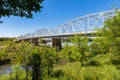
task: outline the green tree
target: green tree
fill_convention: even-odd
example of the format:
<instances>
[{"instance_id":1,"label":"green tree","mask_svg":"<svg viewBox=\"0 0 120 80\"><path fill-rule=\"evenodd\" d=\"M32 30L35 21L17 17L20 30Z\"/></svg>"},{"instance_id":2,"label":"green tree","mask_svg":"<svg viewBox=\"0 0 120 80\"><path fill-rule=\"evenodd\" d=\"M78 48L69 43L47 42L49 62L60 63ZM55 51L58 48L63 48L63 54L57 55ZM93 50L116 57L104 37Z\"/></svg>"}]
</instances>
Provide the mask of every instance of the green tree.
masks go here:
<instances>
[{"instance_id":1,"label":"green tree","mask_svg":"<svg viewBox=\"0 0 120 80\"><path fill-rule=\"evenodd\" d=\"M29 59L29 63L32 67L32 80L42 80L42 61L41 54L42 54L40 49L37 47L36 47L32 50L31 54L28 59Z\"/></svg>"},{"instance_id":2,"label":"green tree","mask_svg":"<svg viewBox=\"0 0 120 80\"><path fill-rule=\"evenodd\" d=\"M16 65L12 66L12 72L10 80L21 80L22 70L20 67L20 65Z\"/></svg>"},{"instance_id":3,"label":"green tree","mask_svg":"<svg viewBox=\"0 0 120 80\"><path fill-rule=\"evenodd\" d=\"M20 62L20 63L23 67L25 69L26 75L26 80L28 80L28 76L29 66L29 59L28 59L30 54L31 54L32 49L33 51L33 45L26 42L22 42L24 41L21 42L16 45L17 50L16 55L16 56Z\"/></svg>"},{"instance_id":4,"label":"green tree","mask_svg":"<svg viewBox=\"0 0 120 80\"><path fill-rule=\"evenodd\" d=\"M63 48L61 52L62 54L62 58L70 62L76 61L78 57L78 61L80 57L79 54L77 57L77 54L78 54L80 53L76 53L74 55L73 51L75 51L72 45L71 47L69 44L66 44Z\"/></svg>"},{"instance_id":5,"label":"green tree","mask_svg":"<svg viewBox=\"0 0 120 80\"><path fill-rule=\"evenodd\" d=\"M0 0L0 17L4 16L8 16L9 18L10 15L19 16L23 17L32 18L33 13L31 12L36 12L40 11L42 7L41 4L43 1L44 0Z\"/></svg>"},{"instance_id":6,"label":"green tree","mask_svg":"<svg viewBox=\"0 0 120 80\"><path fill-rule=\"evenodd\" d=\"M88 37L87 39L86 35L75 35L75 37L73 37L71 41L74 43L77 48L74 49L77 49L78 53L79 51L81 65L83 66L85 61L88 54Z\"/></svg>"},{"instance_id":7,"label":"green tree","mask_svg":"<svg viewBox=\"0 0 120 80\"><path fill-rule=\"evenodd\" d=\"M41 47L42 53L42 62L45 69L46 71L47 69L47 75L50 76L53 70L54 64L55 64L57 59L57 55L55 49L53 48Z\"/></svg>"},{"instance_id":8,"label":"green tree","mask_svg":"<svg viewBox=\"0 0 120 80\"><path fill-rule=\"evenodd\" d=\"M6 42L1 42L0 45L0 62L1 60L0 64L2 64L0 65L7 64L13 61L14 55L13 54L15 51L15 44L13 42L9 41L4 41Z\"/></svg>"},{"instance_id":9,"label":"green tree","mask_svg":"<svg viewBox=\"0 0 120 80\"><path fill-rule=\"evenodd\" d=\"M120 63L119 58L120 60L120 25L119 27L120 23L120 13L117 9L115 12L115 16L111 18L110 18L104 22L104 26L99 32L98 30L98 34L101 36L101 39L97 39L99 40L95 42L98 42L101 53L107 54L105 53L107 53L111 54L112 62L116 64Z\"/></svg>"},{"instance_id":10,"label":"green tree","mask_svg":"<svg viewBox=\"0 0 120 80\"><path fill-rule=\"evenodd\" d=\"M84 59L85 61L86 57L88 55L87 51L88 53L88 40L86 36L76 35L70 39L72 40L70 41L74 44L71 46L67 45L63 48L62 52L64 57L65 55L66 59L67 59L71 62L76 61L81 61L82 66L84 62Z\"/></svg>"}]
</instances>

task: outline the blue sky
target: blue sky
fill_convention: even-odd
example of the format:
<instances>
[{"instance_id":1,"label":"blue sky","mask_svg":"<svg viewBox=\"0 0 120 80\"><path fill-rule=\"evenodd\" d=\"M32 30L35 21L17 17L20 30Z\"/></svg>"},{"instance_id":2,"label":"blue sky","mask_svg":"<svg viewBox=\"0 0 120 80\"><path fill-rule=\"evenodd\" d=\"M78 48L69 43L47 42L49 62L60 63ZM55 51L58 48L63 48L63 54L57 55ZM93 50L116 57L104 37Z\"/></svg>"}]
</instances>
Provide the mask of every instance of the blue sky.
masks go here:
<instances>
[{"instance_id":1,"label":"blue sky","mask_svg":"<svg viewBox=\"0 0 120 80\"><path fill-rule=\"evenodd\" d=\"M0 24L0 37L15 37L26 34L27 33L31 33L37 30L37 29L46 28L50 28L54 29L64 23L74 18L82 16L93 13L103 11L109 10L113 9L112 5L114 5L119 8L120 2L120 0L44 0L44 2L42 4L43 8L42 8L41 12L35 13L34 12L33 19L30 19L18 17L12 16L8 18L9 17L2 17L0 20L4 21L4 23Z\"/></svg>"}]
</instances>

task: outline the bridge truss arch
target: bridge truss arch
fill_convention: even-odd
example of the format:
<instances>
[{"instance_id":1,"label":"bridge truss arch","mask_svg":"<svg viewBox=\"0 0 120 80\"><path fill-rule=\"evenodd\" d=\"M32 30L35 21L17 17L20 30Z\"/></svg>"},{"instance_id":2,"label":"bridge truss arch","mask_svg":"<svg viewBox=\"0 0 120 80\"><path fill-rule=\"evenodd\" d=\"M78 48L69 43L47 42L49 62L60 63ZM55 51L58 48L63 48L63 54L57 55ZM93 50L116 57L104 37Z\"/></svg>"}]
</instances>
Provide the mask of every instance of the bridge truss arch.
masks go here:
<instances>
[{"instance_id":1,"label":"bridge truss arch","mask_svg":"<svg viewBox=\"0 0 120 80\"><path fill-rule=\"evenodd\" d=\"M40 29L32 33L28 33L24 35L19 37L19 39L24 39L36 37L46 37L60 35L74 34L84 32L92 32L99 28L99 29L103 27L104 21L108 19L109 18L113 17L115 14L115 10L111 10L109 11L105 11L96 13L90 14L84 16L78 17L74 19L68 21L60 26L53 30L54 29Z\"/></svg>"}]
</instances>

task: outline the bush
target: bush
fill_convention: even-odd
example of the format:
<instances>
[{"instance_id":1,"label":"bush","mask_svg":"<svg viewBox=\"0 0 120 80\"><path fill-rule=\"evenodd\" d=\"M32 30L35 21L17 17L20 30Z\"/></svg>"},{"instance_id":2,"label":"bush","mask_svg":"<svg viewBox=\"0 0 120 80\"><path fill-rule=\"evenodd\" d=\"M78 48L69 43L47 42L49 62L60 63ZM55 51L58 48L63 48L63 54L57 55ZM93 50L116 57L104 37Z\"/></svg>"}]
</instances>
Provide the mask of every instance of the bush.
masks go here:
<instances>
[{"instance_id":1,"label":"bush","mask_svg":"<svg viewBox=\"0 0 120 80\"><path fill-rule=\"evenodd\" d=\"M90 60L89 65L92 66L99 66L100 65L98 61L96 60Z\"/></svg>"},{"instance_id":2,"label":"bush","mask_svg":"<svg viewBox=\"0 0 120 80\"><path fill-rule=\"evenodd\" d=\"M51 74L52 77L59 78L63 76L64 74L65 73L61 70L59 69L55 71Z\"/></svg>"},{"instance_id":3,"label":"bush","mask_svg":"<svg viewBox=\"0 0 120 80\"><path fill-rule=\"evenodd\" d=\"M111 60L111 63L115 65L119 65L120 64L120 60L116 59L112 59L114 60Z\"/></svg>"},{"instance_id":4,"label":"bush","mask_svg":"<svg viewBox=\"0 0 120 80\"><path fill-rule=\"evenodd\" d=\"M86 66L82 67L80 62L76 62L72 63L69 63L63 66L55 68L56 72L55 71L54 76L56 73L56 76L55 77L51 77L51 80L120 80L120 75L119 77L120 73L120 70L118 69L113 65L109 65L95 66ZM58 75L62 75L63 76L58 76Z\"/></svg>"}]
</instances>

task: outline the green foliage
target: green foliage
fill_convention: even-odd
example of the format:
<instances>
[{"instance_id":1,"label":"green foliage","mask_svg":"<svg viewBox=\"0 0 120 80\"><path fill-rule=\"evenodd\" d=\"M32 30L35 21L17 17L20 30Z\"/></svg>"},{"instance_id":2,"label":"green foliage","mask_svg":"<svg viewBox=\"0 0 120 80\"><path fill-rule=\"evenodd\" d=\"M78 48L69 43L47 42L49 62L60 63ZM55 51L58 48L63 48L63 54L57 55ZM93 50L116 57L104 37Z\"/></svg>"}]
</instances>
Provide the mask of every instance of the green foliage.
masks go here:
<instances>
[{"instance_id":1,"label":"green foliage","mask_svg":"<svg viewBox=\"0 0 120 80\"><path fill-rule=\"evenodd\" d=\"M41 47L42 53L42 62L45 70L47 70L47 72L46 72L48 76L50 76L53 70L54 65L56 62L57 58L57 54L54 48L50 48L52 49L45 47Z\"/></svg>"},{"instance_id":2,"label":"green foliage","mask_svg":"<svg viewBox=\"0 0 120 80\"><path fill-rule=\"evenodd\" d=\"M119 80L120 78L120 71L119 73L120 69L119 71L115 66L111 65L106 65L94 67L88 66L82 67L80 62L73 62L75 63L70 63L63 66L58 67L53 70L55 71L54 74L55 75L57 70L58 70L60 71L62 75L61 75L58 77L54 77L46 79L44 80Z\"/></svg>"},{"instance_id":3,"label":"green foliage","mask_svg":"<svg viewBox=\"0 0 120 80\"><path fill-rule=\"evenodd\" d=\"M63 42L70 42L70 38L65 38L67 39L62 39Z\"/></svg>"},{"instance_id":4,"label":"green foliage","mask_svg":"<svg viewBox=\"0 0 120 80\"><path fill-rule=\"evenodd\" d=\"M101 53L110 54L112 55L111 60L112 63L115 64L120 64L119 62L120 56L120 43L119 45L120 41L120 26L119 28L120 22L120 12L116 10L116 15L113 17L105 21L104 26L104 28L98 31L98 34L101 35L102 38L100 39L96 39L98 40L94 42L98 42L97 43L99 47L99 51L97 52Z\"/></svg>"},{"instance_id":5,"label":"green foliage","mask_svg":"<svg viewBox=\"0 0 120 80\"><path fill-rule=\"evenodd\" d=\"M0 61L1 61L5 60L5 55L6 55L4 50L0 50Z\"/></svg>"},{"instance_id":6,"label":"green foliage","mask_svg":"<svg viewBox=\"0 0 120 80\"><path fill-rule=\"evenodd\" d=\"M63 48L62 53L64 58L71 62L76 61L81 61L83 65L84 61L89 54L88 53L88 39L85 37L80 36L82 35L75 35L75 36L71 38L71 43L72 41L74 45L70 46L71 45L67 45Z\"/></svg>"},{"instance_id":7,"label":"green foliage","mask_svg":"<svg viewBox=\"0 0 120 80\"><path fill-rule=\"evenodd\" d=\"M0 65L7 64L13 60L14 55L13 54L15 50L15 44L13 42L9 41L4 41L6 42L3 41L1 42L0 43Z\"/></svg>"},{"instance_id":8,"label":"green foliage","mask_svg":"<svg viewBox=\"0 0 120 80\"><path fill-rule=\"evenodd\" d=\"M30 66L32 66L32 80L42 80L42 62L41 55L41 51L38 47L34 47L36 48L32 50L31 54L28 59L29 61Z\"/></svg>"},{"instance_id":9,"label":"green foliage","mask_svg":"<svg viewBox=\"0 0 120 80\"><path fill-rule=\"evenodd\" d=\"M90 41L87 37L86 35L84 36L83 35L76 35L74 37L70 38L70 40L74 45L67 45L62 50L61 52L58 52L62 54L57 54L57 53L54 48L47 48L47 47L36 47L30 44L25 42L22 42L16 45L15 44L13 45L10 42L9 44L5 44L5 45L3 43L1 44L0 45L4 45L4 47L0 51L1 54L0 54L1 60L4 60L6 56L6 53L14 53L14 52L18 54L13 54L18 57L17 57L23 67L24 66L25 69L24 76L28 76L28 67L29 65L32 65L32 69L31 72L32 72L32 75L30 76L29 77L34 80L38 78L34 76L38 76L39 77L39 79L43 79L43 80L120 80L120 27L119 26L120 25L120 12L116 12L116 16L113 17L105 21L104 28L98 31L97 37L99 34L100 38L97 38L92 40L92 44L91 45L88 45L88 41ZM15 69L15 72L12 75L9 75L9 77L6 78L3 76L0 77L0 79L9 80L9 78L13 79L19 79L20 78L22 80L20 74L23 74L21 73L19 74L19 71L17 69ZM66 61L67 59L68 63L61 65L58 64L56 65L56 63L59 63L57 61L59 57L61 61ZM8 57L8 59L11 55L9 55L7 54ZM58 55L60 55L60 57ZM27 77L26 79L28 79Z\"/></svg>"},{"instance_id":10,"label":"green foliage","mask_svg":"<svg viewBox=\"0 0 120 80\"><path fill-rule=\"evenodd\" d=\"M38 42L40 43L44 42L44 39L43 38L39 38Z\"/></svg>"},{"instance_id":11,"label":"green foliage","mask_svg":"<svg viewBox=\"0 0 120 80\"><path fill-rule=\"evenodd\" d=\"M0 38L0 41L6 41L8 39L6 38Z\"/></svg>"},{"instance_id":12,"label":"green foliage","mask_svg":"<svg viewBox=\"0 0 120 80\"><path fill-rule=\"evenodd\" d=\"M13 80L20 80L25 79L25 76L21 74L23 74L23 71L20 67L20 65L14 65L12 68L12 73L10 79Z\"/></svg>"},{"instance_id":13,"label":"green foliage","mask_svg":"<svg viewBox=\"0 0 120 80\"><path fill-rule=\"evenodd\" d=\"M52 77L59 78L64 75L64 72L60 69L58 69L54 71L51 75Z\"/></svg>"},{"instance_id":14,"label":"green foliage","mask_svg":"<svg viewBox=\"0 0 120 80\"><path fill-rule=\"evenodd\" d=\"M75 46L72 46L66 45L63 49L61 53L62 53L63 58L69 61L70 62L76 61L80 60L80 58L81 54L80 56L78 52L74 52L76 51L75 48L76 50Z\"/></svg>"},{"instance_id":15,"label":"green foliage","mask_svg":"<svg viewBox=\"0 0 120 80\"><path fill-rule=\"evenodd\" d=\"M32 14L34 14L31 12L36 12L40 11L42 7L41 4L43 1L44 0L29 0L31 1L27 0L1 0L0 3L0 18L3 16L8 16L9 17L11 15L23 17L32 18Z\"/></svg>"},{"instance_id":16,"label":"green foliage","mask_svg":"<svg viewBox=\"0 0 120 80\"><path fill-rule=\"evenodd\" d=\"M16 56L20 62L20 63L23 67L25 69L26 75L26 80L28 80L28 76L29 66L29 59L28 59L31 52L33 48L33 45L27 42L23 42L22 40L22 42L17 44L16 47L17 45L17 49Z\"/></svg>"},{"instance_id":17,"label":"green foliage","mask_svg":"<svg viewBox=\"0 0 120 80\"><path fill-rule=\"evenodd\" d=\"M12 73L10 74L0 75L0 80L25 80L25 73L21 67L20 65L16 65L12 66Z\"/></svg>"},{"instance_id":18,"label":"green foliage","mask_svg":"<svg viewBox=\"0 0 120 80\"><path fill-rule=\"evenodd\" d=\"M25 66L28 64L28 60L27 59L33 48L33 44L32 46L30 43L22 41L23 42L18 43L16 46L17 50L16 48L16 56L19 60L22 65Z\"/></svg>"}]
</instances>

